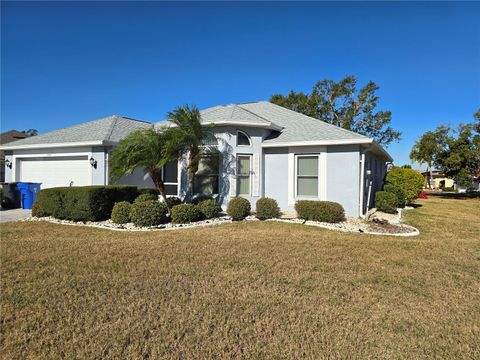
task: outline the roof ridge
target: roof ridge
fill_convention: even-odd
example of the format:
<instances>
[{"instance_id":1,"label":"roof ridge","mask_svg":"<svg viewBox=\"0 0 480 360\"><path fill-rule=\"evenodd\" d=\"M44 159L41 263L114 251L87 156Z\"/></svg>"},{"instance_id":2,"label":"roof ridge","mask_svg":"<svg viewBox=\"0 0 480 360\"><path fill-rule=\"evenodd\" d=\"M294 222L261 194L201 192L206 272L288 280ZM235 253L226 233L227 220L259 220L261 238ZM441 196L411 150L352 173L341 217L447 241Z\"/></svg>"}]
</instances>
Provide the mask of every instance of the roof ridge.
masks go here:
<instances>
[{"instance_id":1,"label":"roof ridge","mask_svg":"<svg viewBox=\"0 0 480 360\"><path fill-rule=\"evenodd\" d=\"M267 103L283 110L286 110L290 112L293 112L300 115L305 118L311 121L320 121L324 124L331 127L335 128L336 130L340 130L347 133L352 133L358 136L362 136L366 138L370 138L367 136L359 133L352 130L345 129L339 126L329 123L324 120L315 118L304 114L284 107L273 103L271 102L265 102Z\"/></svg>"},{"instance_id":2,"label":"roof ridge","mask_svg":"<svg viewBox=\"0 0 480 360\"><path fill-rule=\"evenodd\" d=\"M119 117L118 115L115 115L111 116L113 119L112 124L110 126L108 131L107 132L107 137L106 135L105 140L110 140L112 134Z\"/></svg>"},{"instance_id":3,"label":"roof ridge","mask_svg":"<svg viewBox=\"0 0 480 360\"><path fill-rule=\"evenodd\" d=\"M270 124L272 124L278 126L278 125L269 120L264 117L253 112L247 109L240 105L236 105L239 107L245 111L246 111L251 114L253 114L253 115L262 119L265 121L266 121Z\"/></svg>"}]
</instances>

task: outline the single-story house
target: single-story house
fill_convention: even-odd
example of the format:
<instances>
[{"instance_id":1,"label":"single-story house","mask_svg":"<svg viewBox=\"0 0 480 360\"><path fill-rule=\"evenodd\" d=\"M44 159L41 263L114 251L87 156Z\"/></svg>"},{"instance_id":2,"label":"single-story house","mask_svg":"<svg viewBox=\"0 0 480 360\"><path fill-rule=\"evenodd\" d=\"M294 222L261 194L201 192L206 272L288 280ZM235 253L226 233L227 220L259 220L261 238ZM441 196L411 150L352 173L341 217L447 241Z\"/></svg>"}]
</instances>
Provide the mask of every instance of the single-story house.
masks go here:
<instances>
[{"instance_id":1,"label":"single-story house","mask_svg":"<svg viewBox=\"0 0 480 360\"><path fill-rule=\"evenodd\" d=\"M454 186L454 180L446 177L441 171L437 170L433 170L432 173L432 178L430 178L430 172L427 170L422 172L422 176L423 175L425 179L425 183L424 187L428 189L428 184L429 180L431 185L433 189L437 189L450 188Z\"/></svg>"},{"instance_id":2,"label":"single-story house","mask_svg":"<svg viewBox=\"0 0 480 360\"><path fill-rule=\"evenodd\" d=\"M0 145L2 145L16 141L22 139L29 137L29 135L25 133L15 130L11 130L0 134ZM5 154L3 150L0 150L0 182L4 182L5 180Z\"/></svg>"},{"instance_id":3,"label":"single-story house","mask_svg":"<svg viewBox=\"0 0 480 360\"><path fill-rule=\"evenodd\" d=\"M212 145L218 147L219 153L203 158L194 180L194 191L199 194L212 194L224 207L231 197L240 196L248 198L254 209L256 200L262 197L270 197L277 200L281 209L285 211L292 211L296 200L303 199L330 200L342 204L348 216L362 216L373 205L375 192L381 189L387 163L392 161L391 156L371 138L332 125L271 103L256 102L216 106L201 111L201 122L210 126L217 141ZM43 188L62 186L102 185L112 183L109 178L108 159L116 144L133 131L168 124L168 120L152 123L114 115L109 117L24 139L2 147L6 154L6 182L21 181L41 182ZM184 196L187 188L187 176L184 160L166 165L163 172L168 195ZM125 176L114 183L134 184L140 187L153 187L152 180L139 168L133 174Z\"/></svg>"}]
</instances>

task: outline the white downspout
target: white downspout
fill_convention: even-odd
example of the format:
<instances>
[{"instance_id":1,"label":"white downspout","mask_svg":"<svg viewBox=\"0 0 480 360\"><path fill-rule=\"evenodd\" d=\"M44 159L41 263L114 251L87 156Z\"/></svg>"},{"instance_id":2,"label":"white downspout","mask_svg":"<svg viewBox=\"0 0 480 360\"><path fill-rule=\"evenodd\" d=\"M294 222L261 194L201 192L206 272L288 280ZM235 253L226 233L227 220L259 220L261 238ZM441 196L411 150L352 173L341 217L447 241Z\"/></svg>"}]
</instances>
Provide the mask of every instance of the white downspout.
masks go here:
<instances>
[{"instance_id":1,"label":"white downspout","mask_svg":"<svg viewBox=\"0 0 480 360\"><path fill-rule=\"evenodd\" d=\"M360 217L364 217L363 209L364 195L364 189L365 169L365 154L361 149L360 170L360 194L359 207L359 211Z\"/></svg>"}]
</instances>

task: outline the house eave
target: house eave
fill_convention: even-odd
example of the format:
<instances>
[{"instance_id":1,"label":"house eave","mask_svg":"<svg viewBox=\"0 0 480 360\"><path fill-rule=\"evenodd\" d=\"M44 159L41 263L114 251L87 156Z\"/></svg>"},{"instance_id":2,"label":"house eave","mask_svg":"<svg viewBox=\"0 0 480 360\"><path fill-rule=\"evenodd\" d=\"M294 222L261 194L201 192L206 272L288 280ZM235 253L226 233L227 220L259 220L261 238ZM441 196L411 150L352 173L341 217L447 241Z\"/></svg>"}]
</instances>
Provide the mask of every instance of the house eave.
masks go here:
<instances>
[{"instance_id":1,"label":"house eave","mask_svg":"<svg viewBox=\"0 0 480 360\"><path fill-rule=\"evenodd\" d=\"M262 143L262 148L281 147L309 146L335 145L363 144L371 144L373 141L373 139L367 138L363 138L361 139L353 139L331 140L322 140L306 141L284 142L271 142L273 143L266 142Z\"/></svg>"}]
</instances>

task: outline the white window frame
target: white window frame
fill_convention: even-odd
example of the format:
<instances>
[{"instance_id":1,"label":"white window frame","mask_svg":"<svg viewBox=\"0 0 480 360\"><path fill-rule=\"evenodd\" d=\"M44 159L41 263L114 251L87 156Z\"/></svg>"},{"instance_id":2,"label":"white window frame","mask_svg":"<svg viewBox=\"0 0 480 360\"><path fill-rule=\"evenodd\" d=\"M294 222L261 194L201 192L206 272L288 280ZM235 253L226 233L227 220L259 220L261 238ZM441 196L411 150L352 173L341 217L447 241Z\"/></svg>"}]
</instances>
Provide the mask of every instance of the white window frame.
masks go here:
<instances>
[{"instance_id":1,"label":"white window frame","mask_svg":"<svg viewBox=\"0 0 480 360\"><path fill-rule=\"evenodd\" d=\"M253 196L252 195L252 177L253 169L252 170L253 163L252 165L253 159L253 154L245 154L241 153L236 155L236 196L249 197ZM240 189L239 183L240 179L239 168L239 161L241 157L248 157L249 159L249 163L250 167L249 172L249 193L247 194L241 194L239 193Z\"/></svg>"},{"instance_id":2,"label":"white window frame","mask_svg":"<svg viewBox=\"0 0 480 360\"><path fill-rule=\"evenodd\" d=\"M252 147L252 141L250 136L245 132L241 130L237 130L236 145L238 147ZM240 133L247 137L248 141L249 141L249 145L240 145L238 141L238 134Z\"/></svg>"},{"instance_id":3,"label":"white window frame","mask_svg":"<svg viewBox=\"0 0 480 360\"><path fill-rule=\"evenodd\" d=\"M320 193L321 195L321 183L320 179L321 163L320 158L321 160L320 154L295 154L294 179L294 198L301 200L313 200L313 199L317 200L321 198ZM298 159L305 157L316 157L318 162L317 167L317 195L315 196L298 195Z\"/></svg>"}]
</instances>

